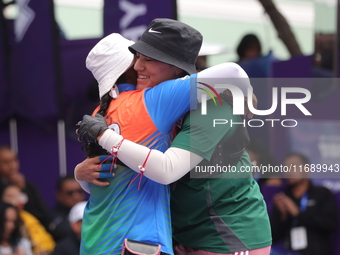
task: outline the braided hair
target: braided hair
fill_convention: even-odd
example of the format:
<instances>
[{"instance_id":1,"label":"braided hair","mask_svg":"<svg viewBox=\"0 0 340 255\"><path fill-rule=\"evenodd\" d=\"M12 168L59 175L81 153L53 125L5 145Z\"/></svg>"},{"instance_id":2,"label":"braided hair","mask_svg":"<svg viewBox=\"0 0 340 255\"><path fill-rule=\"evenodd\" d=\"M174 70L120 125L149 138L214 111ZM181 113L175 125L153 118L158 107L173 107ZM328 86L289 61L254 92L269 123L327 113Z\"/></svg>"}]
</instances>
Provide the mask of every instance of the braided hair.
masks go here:
<instances>
[{"instance_id":1,"label":"braided hair","mask_svg":"<svg viewBox=\"0 0 340 255\"><path fill-rule=\"evenodd\" d=\"M87 157L93 157L101 155L106 155L109 153L101 147L101 146L96 143L84 143L83 145L83 149L85 152ZM112 98L109 94L109 92L108 92L102 96L100 102L100 107L98 113L99 114L103 116L107 115L106 114L106 112L112 100Z\"/></svg>"},{"instance_id":2,"label":"braided hair","mask_svg":"<svg viewBox=\"0 0 340 255\"><path fill-rule=\"evenodd\" d=\"M101 155L105 155L109 154L109 153L96 143L84 143L83 145L83 149L85 152L87 157L93 157ZM108 92L102 96L100 101L99 110L97 113L105 117L106 113L107 110L113 98L110 96L110 92ZM127 77L126 73L124 73L118 78L116 83L119 84L126 82Z\"/></svg>"},{"instance_id":3,"label":"braided hair","mask_svg":"<svg viewBox=\"0 0 340 255\"><path fill-rule=\"evenodd\" d=\"M100 107L98 113L99 114L103 116L107 115L106 114L106 112L112 100L112 98L109 94L109 92L105 94L104 94L101 99L100 102Z\"/></svg>"}]
</instances>

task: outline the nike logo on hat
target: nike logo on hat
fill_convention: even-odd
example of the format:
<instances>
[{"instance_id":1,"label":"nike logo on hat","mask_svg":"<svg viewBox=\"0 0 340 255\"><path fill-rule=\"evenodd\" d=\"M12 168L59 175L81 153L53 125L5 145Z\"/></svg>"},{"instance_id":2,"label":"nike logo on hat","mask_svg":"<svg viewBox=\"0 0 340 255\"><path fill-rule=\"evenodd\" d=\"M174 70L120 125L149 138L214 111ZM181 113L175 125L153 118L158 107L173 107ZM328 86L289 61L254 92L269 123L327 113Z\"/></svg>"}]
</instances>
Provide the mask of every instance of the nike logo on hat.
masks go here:
<instances>
[{"instance_id":1,"label":"nike logo on hat","mask_svg":"<svg viewBox=\"0 0 340 255\"><path fill-rule=\"evenodd\" d=\"M150 33L160 33L161 35L161 32L153 30L151 27L148 31Z\"/></svg>"}]
</instances>

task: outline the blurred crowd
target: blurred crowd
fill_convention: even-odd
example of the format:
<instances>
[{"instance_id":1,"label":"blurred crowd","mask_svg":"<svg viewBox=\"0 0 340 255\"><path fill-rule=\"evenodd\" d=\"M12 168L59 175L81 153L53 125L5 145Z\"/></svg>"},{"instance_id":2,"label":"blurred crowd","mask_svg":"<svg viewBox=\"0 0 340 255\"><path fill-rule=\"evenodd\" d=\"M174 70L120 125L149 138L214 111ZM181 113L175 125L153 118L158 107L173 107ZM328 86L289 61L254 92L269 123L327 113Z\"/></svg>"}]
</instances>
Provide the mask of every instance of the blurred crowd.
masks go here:
<instances>
[{"instance_id":1,"label":"blurred crowd","mask_svg":"<svg viewBox=\"0 0 340 255\"><path fill-rule=\"evenodd\" d=\"M61 177L55 183L55 197L56 205L52 208L48 207L36 185L25 178L24 174L20 170L20 163L16 153L7 146L0 146L0 153L0 254L31 255L56 255L79 254L81 225L86 198L84 192L72 174Z\"/></svg>"},{"instance_id":2,"label":"blurred crowd","mask_svg":"<svg viewBox=\"0 0 340 255\"><path fill-rule=\"evenodd\" d=\"M6 146L0 146L0 175L1 179L0 188L0 254L53 255L79 254L79 247L81 235L81 225L84 209L86 205L86 196L80 185L74 178L73 174L64 176L56 180L55 193L56 205L52 208L48 208L38 189L35 184L27 180L20 170L19 160L15 152ZM273 242L271 254L276 255L284 254L309 255L334 254L334 248L337 244L336 239L340 232L339 227L339 214L336 196L329 189L314 184L306 172L302 173L298 172L282 175L266 175L258 177L258 181L266 201L271 223ZM253 139L247 148L251 160L259 164L276 164L274 158L266 147L258 139ZM300 153L290 153L284 160L283 165L308 165L310 160Z\"/></svg>"},{"instance_id":3,"label":"blurred crowd","mask_svg":"<svg viewBox=\"0 0 340 255\"><path fill-rule=\"evenodd\" d=\"M281 165L293 168L303 166L303 171L296 171L276 173L267 173L258 176L258 182L266 202L271 225L273 245L272 244L271 255L307 255L338 254L340 248L338 242L340 235L340 223L339 219L340 197L340 192L333 192L327 188L316 184L309 174L310 160L303 154L296 152L290 152L285 158ZM261 141L254 139L249 145L247 149L251 159L258 164L277 166L278 164L265 145Z\"/></svg>"}]
</instances>

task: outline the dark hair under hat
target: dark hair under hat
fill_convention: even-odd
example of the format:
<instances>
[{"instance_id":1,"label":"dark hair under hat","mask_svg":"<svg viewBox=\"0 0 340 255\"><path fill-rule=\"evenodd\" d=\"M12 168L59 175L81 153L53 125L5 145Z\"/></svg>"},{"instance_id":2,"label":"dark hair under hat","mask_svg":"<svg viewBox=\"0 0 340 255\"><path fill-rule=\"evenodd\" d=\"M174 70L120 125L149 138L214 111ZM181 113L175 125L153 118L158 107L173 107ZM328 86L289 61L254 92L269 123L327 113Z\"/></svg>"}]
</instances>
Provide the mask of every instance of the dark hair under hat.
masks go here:
<instances>
[{"instance_id":1,"label":"dark hair under hat","mask_svg":"<svg viewBox=\"0 0 340 255\"><path fill-rule=\"evenodd\" d=\"M151 22L139 41L129 47L130 51L135 54L137 52L143 55L161 62L175 66L185 71L190 74L197 73L195 63L201 47L203 38L200 32L188 25L175 20L162 18L157 18Z\"/></svg>"}]
</instances>

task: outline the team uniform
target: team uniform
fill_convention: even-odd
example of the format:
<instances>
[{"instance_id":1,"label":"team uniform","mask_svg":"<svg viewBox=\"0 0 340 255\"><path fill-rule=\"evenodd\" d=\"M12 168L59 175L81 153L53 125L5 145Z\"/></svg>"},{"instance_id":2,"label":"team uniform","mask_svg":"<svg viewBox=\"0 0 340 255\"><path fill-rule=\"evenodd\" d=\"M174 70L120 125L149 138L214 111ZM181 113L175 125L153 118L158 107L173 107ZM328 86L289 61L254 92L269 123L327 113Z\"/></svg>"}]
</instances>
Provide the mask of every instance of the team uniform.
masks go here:
<instances>
[{"instance_id":1,"label":"team uniform","mask_svg":"<svg viewBox=\"0 0 340 255\"><path fill-rule=\"evenodd\" d=\"M252 173L232 173L224 172L216 178L182 178L176 182L171 190L171 209L173 229L173 238L176 244L180 244L186 247L210 252L223 254L242 251L246 251L271 246L271 231L265 203L257 183L252 177ZM211 99L207 104L207 115L201 115L200 110L192 111L186 115L181 132L177 135L171 146L190 151L204 158L202 162L193 171L201 166L208 166L216 147L220 141L227 140L237 129L238 124L230 125L231 120L235 123L243 123L240 115L233 115L231 106L224 100L222 105L215 106ZM245 151L235 166L239 171L242 166L252 166L248 155ZM213 119L227 119L229 123L213 127Z\"/></svg>"},{"instance_id":2,"label":"team uniform","mask_svg":"<svg viewBox=\"0 0 340 255\"><path fill-rule=\"evenodd\" d=\"M90 197L85 209L82 226L81 254L85 255L90 254L121 254L122 245L125 238L155 244L160 244L164 253L173 254L170 211L170 196L168 186L157 183L144 177L131 182L138 174L129 168L121 166L114 170L115 177L104 180L111 182L109 186L102 187L90 184ZM106 115L108 125L127 139L160 151L165 151L170 145L174 136L174 124L190 109L190 105L196 105L196 101L191 103L189 98L196 99L196 95L190 97L191 93L195 93L196 89L195 80L196 75L192 75L193 79L185 78L163 82L155 87L142 90L126 91L119 87L120 93L119 97L111 102Z\"/></svg>"}]
</instances>

